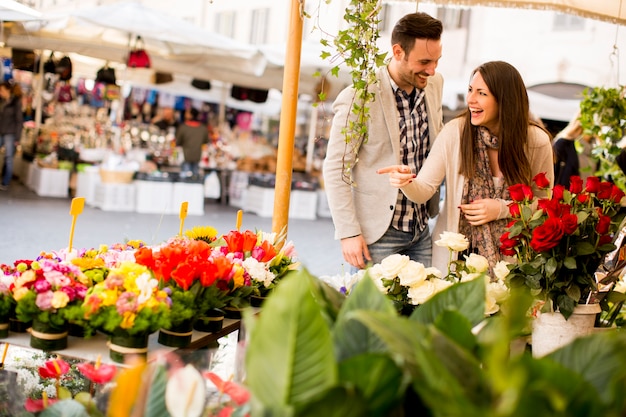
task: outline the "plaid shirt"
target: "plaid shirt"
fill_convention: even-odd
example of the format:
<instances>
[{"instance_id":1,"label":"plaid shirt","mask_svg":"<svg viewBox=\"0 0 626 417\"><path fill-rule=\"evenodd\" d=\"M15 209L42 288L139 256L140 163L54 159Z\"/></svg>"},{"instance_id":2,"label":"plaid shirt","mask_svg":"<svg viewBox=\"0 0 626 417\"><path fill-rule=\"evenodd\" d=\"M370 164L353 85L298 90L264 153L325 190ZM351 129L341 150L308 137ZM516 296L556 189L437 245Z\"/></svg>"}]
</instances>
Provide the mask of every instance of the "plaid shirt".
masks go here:
<instances>
[{"instance_id":1,"label":"plaid shirt","mask_svg":"<svg viewBox=\"0 0 626 417\"><path fill-rule=\"evenodd\" d=\"M417 174L427 156L429 147L429 140L426 108L425 103L425 91L416 89L410 95L396 85L392 79L392 87L395 93L399 118L401 154L400 159L402 164L410 166L413 172ZM406 232L422 231L427 225L428 221L428 213L426 205L413 203L403 193L399 191L391 227Z\"/></svg>"}]
</instances>

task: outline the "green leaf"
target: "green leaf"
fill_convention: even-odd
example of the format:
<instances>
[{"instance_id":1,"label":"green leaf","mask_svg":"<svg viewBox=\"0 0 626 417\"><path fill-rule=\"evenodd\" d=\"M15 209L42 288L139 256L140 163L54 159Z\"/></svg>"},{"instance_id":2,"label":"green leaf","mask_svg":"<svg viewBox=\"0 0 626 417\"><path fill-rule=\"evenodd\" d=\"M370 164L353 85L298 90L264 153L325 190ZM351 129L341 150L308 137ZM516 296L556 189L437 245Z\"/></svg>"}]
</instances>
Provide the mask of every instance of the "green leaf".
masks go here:
<instances>
[{"instance_id":1,"label":"green leaf","mask_svg":"<svg viewBox=\"0 0 626 417\"><path fill-rule=\"evenodd\" d=\"M486 290L484 281L480 278L469 281L455 284L436 294L425 303L419 306L411 316L411 320L416 320L424 324L433 323L437 320L438 315L448 310L452 310L457 311L465 316L473 326L477 324L484 319Z\"/></svg>"},{"instance_id":2,"label":"green leaf","mask_svg":"<svg viewBox=\"0 0 626 417\"><path fill-rule=\"evenodd\" d=\"M170 417L165 401L166 395L166 386L168 382L167 378L167 373L164 366L152 364L156 367L152 375L152 380L149 387L148 393L148 397L143 415L145 417ZM189 417L194 417L193 415L189 414Z\"/></svg>"},{"instance_id":3,"label":"green leaf","mask_svg":"<svg viewBox=\"0 0 626 417\"><path fill-rule=\"evenodd\" d=\"M595 246L587 241L579 241L576 245L576 253L578 256L589 255L594 253L596 249L595 250Z\"/></svg>"},{"instance_id":4,"label":"green leaf","mask_svg":"<svg viewBox=\"0 0 626 417\"><path fill-rule=\"evenodd\" d=\"M368 352L379 352L385 350L385 344L372 332L368 328L358 321L350 319L350 312L361 309L384 312L391 315L395 315L396 311L386 296L381 293L367 273L354 287L339 313L332 333L338 361L360 354Z\"/></svg>"},{"instance_id":5,"label":"green leaf","mask_svg":"<svg viewBox=\"0 0 626 417\"><path fill-rule=\"evenodd\" d=\"M575 270L577 269L577 265L576 260L574 257L566 257L563 264L566 268L571 270Z\"/></svg>"},{"instance_id":6,"label":"green leaf","mask_svg":"<svg viewBox=\"0 0 626 417\"><path fill-rule=\"evenodd\" d=\"M303 405L313 397L333 387L338 382L337 369L330 330L320 307L313 296L314 278L303 270L285 277L264 304L263 314L259 315L250 334L250 344L255 349L248 349L246 355L247 385L257 400L263 405L269 407L282 407Z\"/></svg>"},{"instance_id":7,"label":"green leaf","mask_svg":"<svg viewBox=\"0 0 626 417\"><path fill-rule=\"evenodd\" d=\"M367 416L386 416L401 400L407 384L402 371L389 356L378 354L367 354L353 357L341 363L339 369L341 382L350 386L354 386L362 399L367 411Z\"/></svg>"},{"instance_id":8,"label":"green leaf","mask_svg":"<svg viewBox=\"0 0 626 417\"><path fill-rule=\"evenodd\" d=\"M298 411L297 417L317 417L321 416L328 417L370 417L365 401L360 395L350 388L344 387L335 387L323 393L319 396L315 398ZM287 417L291 415L282 412L282 409L277 412L265 414L268 416L276 416Z\"/></svg>"},{"instance_id":9,"label":"green leaf","mask_svg":"<svg viewBox=\"0 0 626 417\"><path fill-rule=\"evenodd\" d=\"M58 402L50 406L40 413L40 417L90 417L86 409L83 405L78 402L71 399L67 399Z\"/></svg>"}]
</instances>

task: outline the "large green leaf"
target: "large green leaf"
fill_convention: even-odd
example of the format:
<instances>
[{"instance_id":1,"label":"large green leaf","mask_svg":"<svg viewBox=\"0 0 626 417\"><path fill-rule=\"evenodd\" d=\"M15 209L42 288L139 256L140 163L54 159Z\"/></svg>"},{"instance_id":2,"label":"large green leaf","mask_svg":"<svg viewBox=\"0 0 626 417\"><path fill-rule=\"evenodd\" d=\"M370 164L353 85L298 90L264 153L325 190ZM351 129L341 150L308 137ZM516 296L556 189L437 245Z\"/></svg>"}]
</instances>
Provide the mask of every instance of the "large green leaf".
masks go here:
<instances>
[{"instance_id":1,"label":"large green leaf","mask_svg":"<svg viewBox=\"0 0 626 417\"><path fill-rule=\"evenodd\" d=\"M272 296L264 302L263 310L250 333L250 347L246 353L246 363L247 385L257 401L266 406L281 408L288 405L298 406L305 403L318 394L327 390L337 384L337 366L334 354L330 330L321 310L312 293L314 285L313 279L305 270L285 277Z\"/></svg>"},{"instance_id":2,"label":"large green leaf","mask_svg":"<svg viewBox=\"0 0 626 417\"><path fill-rule=\"evenodd\" d=\"M171 417L167 409L165 400L166 396L166 385L168 381L167 373L164 366L153 364L155 366L148 392L148 398L143 415L145 417Z\"/></svg>"},{"instance_id":3,"label":"large green leaf","mask_svg":"<svg viewBox=\"0 0 626 417\"><path fill-rule=\"evenodd\" d=\"M367 416L385 416L401 402L407 385L407 381L402 371L389 356L378 354L366 354L353 357L341 363L339 369L341 382L355 387L358 392L363 398L363 404L367 409Z\"/></svg>"},{"instance_id":4,"label":"large green leaf","mask_svg":"<svg viewBox=\"0 0 626 417\"><path fill-rule=\"evenodd\" d=\"M86 408L81 404L74 400L70 399L66 399L58 402L50 406L40 413L40 417L89 417Z\"/></svg>"},{"instance_id":5,"label":"large green leaf","mask_svg":"<svg viewBox=\"0 0 626 417\"><path fill-rule=\"evenodd\" d=\"M368 410L366 401L355 391L342 387L335 387L323 393L314 399L305 407L298 411L297 417L372 417ZM284 414L278 414L274 413L271 417L288 417Z\"/></svg>"},{"instance_id":6,"label":"large green leaf","mask_svg":"<svg viewBox=\"0 0 626 417\"><path fill-rule=\"evenodd\" d=\"M587 337L579 338L547 356L565 367L577 373L589 383L594 386L604 402L624 405L626 397L626 357L624 353L626 349L626 334L613 330L606 330Z\"/></svg>"},{"instance_id":7,"label":"large green leaf","mask_svg":"<svg viewBox=\"0 0 626 417\"><path fill-rule=\"evenodd\" d=\"M419 306L410 317L413 320L426 324L434 323L438 315L447 310L454 310L465 316L473 326L477 324L484 319L486 290L484 281L480 278L469 281L455 284L436 294L425 303Z\"/></svg>"},{"instance_id":8,"label":"large green leaf","mask_svg":"<svg viewBox=\"0 0 626 417\"><path fill-rule=\"evenodd\" d=\"M353 356L368 352L379 352L387 350L385 344L372 332L364 325L358 321L354 320L350 320L350 312L361 309L384 312L392 316L398 315L395 310L389 299L377 289L372 280L366 277L359 282L354 288L350 295L343 304L332 332L335 345L336 357L340 361Z\"/></svg>"}]
</instances>

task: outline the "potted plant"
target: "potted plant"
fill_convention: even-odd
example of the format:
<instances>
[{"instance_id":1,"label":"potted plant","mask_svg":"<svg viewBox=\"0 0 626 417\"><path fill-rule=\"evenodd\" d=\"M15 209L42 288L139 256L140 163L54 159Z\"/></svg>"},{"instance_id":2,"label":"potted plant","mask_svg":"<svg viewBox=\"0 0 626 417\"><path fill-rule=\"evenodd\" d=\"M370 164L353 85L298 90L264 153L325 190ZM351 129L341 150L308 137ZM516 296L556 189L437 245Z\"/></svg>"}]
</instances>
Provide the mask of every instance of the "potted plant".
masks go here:
<instances>
[{"instance_id":1,"label":"potted plant","mask_svg":"<svg viewBox=\"0 0 626 417\"><path fill-rule=\"evenodd\" d=\"M158 287L158 281L147 267L131 261L124 261L118 266L110 269L107 278L89 289L85 297L83 306L88 325L109 335L110 341L109 345L111 358L118 362L122 362L126 354L135 354L146 356L148 336L163 327L169 326L170 322L169 315L171 300L166 292Z\"/></svg>"},{"instance_id":2,"label":"potted plant","mask_svg":"<svg viewBox=\"0 0 626 417\"><path fill-rule=\"evenodd\" d=\"M595 174L614 182L622 189L626 189L626 175L616 163L616 159L625 146L623 139L626 131L626 86L620 86L616 88L599 87L587 88L583 91L583 98L580 104L580 121L583 133L596 138L597 142L591 154L599 161L598 169Z\"/></svg>"}]
</instances>

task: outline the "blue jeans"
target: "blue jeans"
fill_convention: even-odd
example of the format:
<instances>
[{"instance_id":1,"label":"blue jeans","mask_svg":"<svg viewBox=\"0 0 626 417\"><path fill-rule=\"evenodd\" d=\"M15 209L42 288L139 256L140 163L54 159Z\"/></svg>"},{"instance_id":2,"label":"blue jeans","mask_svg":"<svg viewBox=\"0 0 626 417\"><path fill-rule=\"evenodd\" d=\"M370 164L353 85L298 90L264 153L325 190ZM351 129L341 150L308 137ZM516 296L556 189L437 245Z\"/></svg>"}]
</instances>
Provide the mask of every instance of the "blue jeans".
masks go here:
<instances>
[{"instance_id":1,"label":"blue jeans","mask_svg":"<svg viewBox=\"0 0 626 417\"><path fill-rule=\"evenodd\" d=\"M428 225L423 230L412 233L400 231L391 226L380 239L372 244L368 245L373 264L379 263L387 256L397 253L409 256L411 260L422 263L426 267L432 266L432 240Z\"/></svg>"},{"instance_id":2,"label":"blue jeans","mask_svg":"<svg viewBox=\"0 0 626 417\"><path fill-rule=\"evenodd\" d=\"M12 178L13 170L13 161L15 150L15 134L6 134L4 135L0 135L0 147L4 146L5 150L4 165L4 174L2 180L2 185L7 186L10 182Z\"/></svg>"},{"instance_id":3,"label":"blue jeans","mask_svg":"<svg viewBox=\"0 0 626 417\"><path fill-rule=\"evenodd\" d=\"M199 174L199 163L187 162L183 162L181 168L181 174L187 174L187 176L190 172L192 176L197 177Z\"/></svg>"}]
</instances>

